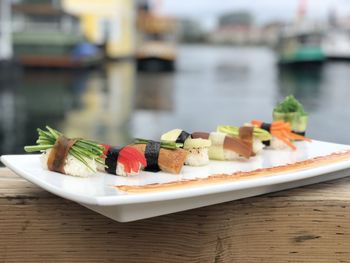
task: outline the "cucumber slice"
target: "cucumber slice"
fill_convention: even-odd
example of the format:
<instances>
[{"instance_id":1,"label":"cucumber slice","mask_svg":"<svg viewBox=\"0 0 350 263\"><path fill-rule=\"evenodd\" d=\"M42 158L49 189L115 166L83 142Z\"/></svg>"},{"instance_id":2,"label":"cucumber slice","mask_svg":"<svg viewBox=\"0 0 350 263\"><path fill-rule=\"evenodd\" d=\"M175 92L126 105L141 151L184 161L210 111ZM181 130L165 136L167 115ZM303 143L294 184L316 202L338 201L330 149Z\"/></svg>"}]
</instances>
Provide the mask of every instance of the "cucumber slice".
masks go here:
<instances>
[{"instance_id":1,"label":"cucumber slice","mask_svg":"<svg viewBox=\"0 0 350 263\"><path fill-rule=\"evenodd\" d=\"M192 139L193 138L188 138L184 143L184 149L199 148L207 148L211 146L211 141L209 140L204 139L200 138Z\"/></svg>"},{"instance_id":2,"label":"cucumber slice","mask_svg":"<svg viewBox=\"0 0 350 263\"><path fill-rule=\"evenodd\" d=\"M219 146L211 146L208 151L208 153L209 159L214 160L225 160L224 150L222 146L221 147Z\"/></svg>"},{"instance_id":3,"label":"cucumber slice","mask_svg":"<svg viewBox=\"0 0 350 263\"><path fill-rule=\"evenodd\" d=\"M226 135L225 133L219 132L211 132L209 136L209 140L210 139L213 146L222 146L224 142Z\"/></svg>"},{"instance_id":4,"label":"cucumber slice","mask_svg":"<svg viewBox=\"0 0 350 263\"><path fill-rule=\"evenodd\" d=\"M174 129L166 133L161 136L161 141L176 141L179 135L181 134L182 130L180 129Z\"/></svg>"},{"instance_id":5,"label":"cucumber slice","mask_svg":"<svg viewBox=\"0 0 350 263\"><path fill-rule=\"evenodd\" d=\"M211 142L211 146L209 149L208 154L210 159L217 160L223 160L225 159L224 150L223 146L226 135L226 134L219 132L211 132L209 138Z\"/></svg>"}]
</instances>

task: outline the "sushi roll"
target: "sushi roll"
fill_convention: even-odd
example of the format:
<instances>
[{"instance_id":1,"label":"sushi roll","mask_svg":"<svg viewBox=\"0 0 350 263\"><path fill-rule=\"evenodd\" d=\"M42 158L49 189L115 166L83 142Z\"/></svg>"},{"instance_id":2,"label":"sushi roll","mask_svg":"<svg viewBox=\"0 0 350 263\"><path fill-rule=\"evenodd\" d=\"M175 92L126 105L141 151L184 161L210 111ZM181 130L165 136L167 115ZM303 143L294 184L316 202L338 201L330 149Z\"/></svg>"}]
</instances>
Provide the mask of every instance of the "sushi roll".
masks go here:
<instances>
[{"instance_id":1,"label":"sushi roll","mask_svg":"<svg viewBox=\"0 0 350 263\"><path fill-rule=\"evenodd\" d=\"M140 139L136 139L134 144L130 146L138 150L143 153L146 160L146 164L145 171L155 172L162 171L175 174L179 174L180 173L186 159L187 153L185 150L177 148L176 145L169 142L160 142Z\"/></svg>"},{"instance_id":2,"label":"sushi roll","mask_svg":"<svg viewBox=\"0 0 350 263\"><path fill-rule=\"evenodd\" d=\"M307 125L308 119L308 115L305 111L303 106L293 95L289 95L273 109L272 117L273 115L273 121L282 121L290 123L292 132L299 135L305 136Z\"/></svg>"},{"instance_id":3,"label":"sushi roll","mask_svg":"<svg viewBox=\"0 0 350 263\"><path fill-rule=\"evenodd\" d=\"M258 120L254 120L250 123L254 126L265 130L269 132L272 136L270 140L263 142L268 146L273 149L285 149L289 148L293 150L297 149L293 142L294 140L306 141L310 142L311 140L301 135L292 132L292 129L290 123L282 121L275 121L271 123L266 123Z\"/></svg>"},{"instance_id":4,"label":"sushi roll","mask_svg":"<svg viewBox=\"0 0 350 263\"><path fill-rule=\"evenodd\" d=\"M26 152L34 152L38 151L42 152L41 161L43 168L52 171L72 176L85 177L97 172L97 163L103 164L103 161L101 157L103 154L103 146L92 141L81 139L72 139L68 138L61 133L47 126L47 131L39 129L38 130L39 137L37 141L37 145L29 146L25 146L24 148Z\"/></svg>"},{"instance_id":5,"label":"sushi roll","mask_svg":"<svg viewBox=\"0 0 350 263\"><path fill-rule=\"evenodd\" d=\"M243 139L249 135L249 141L252 135L252 142L253 152L255 155L262 151L265 147L264 141L268 141L272 138L269 132L257 127L254 127L252 124L248 123L241 127L237 127L228 125L220 125L217 127L217 131L220 132L224 133L232 137L234 137Z\"/></svg>"},{"instance_id":6,"label":"sushi roll","mask_svg":"<svg viewBox=\"0 0 350 263\"><path fill-rule=\"evenodd\" d=\"M197 138L208 139L211 141L211 145L208 150L209 159L214 160L235 160L241 157L248 158L253 156L252 143L247 140L249 139L244 140L240 138L229 137L225 133L217 132L206 133L204 132L192 132L192 138Z\"/></svg>"},{"instance_id":7,"label":"sushi roll","mask_svg":"<svg viewBox=\"0 0 350 263\"><path fill-rule=\"evenodd\" d=\"M189 133L180 129L174 129L166 133L161 136L161 141L166 141L175 142L178 147L183 149L187 151L187 156L185 162L186 165L193 166L203 166L208 164L209 162L208 150L211 145L211 141L207 139L197 138L192 138L192 135Z\"/></svg>"},{"instance_id":8,"label":"sushi roll","mask_svg":"<svg viewBox=\"0 0 350 263\"><path fill-rule=\"evenodd\" d=\"M103 144L104 149L103 153L105 166L99 166L99 170L101 170L111 174L123 176L128 176L137 175L143 168L147 166L146 160L143 154L138 150L133 147L129 146L121 147L113 147L109 145Z\"/></svg>"}]
</instances>

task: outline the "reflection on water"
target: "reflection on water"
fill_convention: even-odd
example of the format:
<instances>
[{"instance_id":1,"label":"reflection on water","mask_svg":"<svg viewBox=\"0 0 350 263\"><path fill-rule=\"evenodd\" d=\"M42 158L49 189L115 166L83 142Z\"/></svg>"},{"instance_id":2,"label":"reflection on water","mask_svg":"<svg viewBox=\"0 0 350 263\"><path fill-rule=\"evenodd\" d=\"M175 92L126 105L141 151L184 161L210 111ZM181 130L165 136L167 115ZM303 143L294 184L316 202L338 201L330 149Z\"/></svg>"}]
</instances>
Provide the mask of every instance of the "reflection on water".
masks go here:
<instances>
[{"instance_id":1,"label":"reflection on water","mask_svg":"<svg viewBox=\"0 0 350 263\"><path fill-rule=\"evenodd\" d=\"M346 106L350 95L350 91L347 86L350 80L350 62L329 61L322 65L284 69L281 70L279 76L279 92L280 98L289 94L294 94L304 105L309 114L309 136L318 139L347 144L350 144L350 138L348 135L350 131L350 126L343 120L348 120L350 116L350 111Z\"/></svg>"},{"instance_id":2,"label":"reflection on water","mask_svg":"<svg viewBox=\"0 0 350 263\"><path fill-rule=\"evenodd\" d=\"M133 100L135 77L134 65L130 62L125 62L121 63L115 63L107 64L103 72L90 72L85 85L85 91L79 96L79 100L82 107L70 110L66 115L61 127L64 132L73 136L78 136L88 138L93 138L102 142L109 142L113 144L123 144L131 140L128 130L128 123L131 117L133 106Z\"/></svg>"},{"instance_id":3,"label":"reflection on water","mask_svg":"<svg viewBox=\"0 0 350 263\"><path fill-rule=\"evenodd\" d=\"M300 99L301 103L307 107L309 111L317 111L317 108L319 105L318 101L321 95L322 90L323 86L321 86L323 80L322 78L324 74L325 64L308 64L306 65L302 65L286 67L281 67L279 70L279 94L282 98L290 94L294 94L294 96Z\"/></svg>"},{"instance_id":4,"label":"reflection on water","mask_svg":"<svg viewBox=\"0 0 350 263\"><path fill-rule=\"evenodd\" d=\"M172 97L174 106L172 111L146 110L136 110L133 115L132 124L133 134L139 137L159 138L160 134L167 130L180 127L189 131L200 130L215 130L217 124L242 124L253 117L264 119L269 118L271 114L269 107L274 104L276 88L276 71L274 54L266 49L240 49L228 47L193 46L184 46L179 49L178 72L172 75L172 79L168 78L168 85L173 85ZM154 85L158 85L158 78L153 78Z\"/></svg>"},{"instance_id":5,"label":"reflection on water","mask_svg":"<svg viewBox=\"0 0 350 263\"><path fill-rule=\"evenodd\" d=\"M174 75L170 73L164 73L160 74L154 73L140 73L138 76L137 91L135 95L136 101L136 109L141 110L172 111L174 107L173 103L174 91L175 90Z\"/></svg>"},{"instance_id":6,"label":"reflection on water","mask_svg":"<svg viewBox=\"0 0 350 263\"><path fill-rule=\"evenodd\" d=\"M9 78L0 77L0 154L23 153L23 145L34 143L36 136L35 128L51 125L72 136L85 137L114 144L124 144L130 142L133 137L143 137L157 139L162 132L173 128L180 127L189 131L215 129L217 124L232 124L239 125L254 118L270 121L273 106L286 95L293 94L301 100L310 115L310 122L308 133L311 137L324 140L350 144L350 126L343 121L349 119L350 112L346 107L350 91L348 84L350 80L350 63L342 62L329 62L317 67L277 68L273 51L262 48L241 48L190 45L179 47L178 71L174 73L164 73L136 74L133 61L110 62L101 68L87 71L38 71L30 70L16 71L15 77Z\"/></svg>"}]
</instances>

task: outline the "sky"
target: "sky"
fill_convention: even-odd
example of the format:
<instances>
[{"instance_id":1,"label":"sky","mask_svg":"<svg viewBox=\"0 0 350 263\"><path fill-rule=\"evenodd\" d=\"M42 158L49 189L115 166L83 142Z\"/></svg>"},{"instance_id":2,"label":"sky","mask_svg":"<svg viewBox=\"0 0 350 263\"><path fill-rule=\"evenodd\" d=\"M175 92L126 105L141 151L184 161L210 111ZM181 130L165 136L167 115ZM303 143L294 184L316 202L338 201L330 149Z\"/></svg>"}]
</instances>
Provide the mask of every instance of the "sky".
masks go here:
<instances>
[{"instance_id":1,"label":"sky","mask_svg":"<svg viewBox=\"0 0 350 263\"><path fill-rule=\"evenodd\" d=\"M182 17L190 17L201 21L204 25L209 26L216 22L216 18L221 14L233 11L244 10L250 11L255 17L256 23L266 23L266 22L279 20L286 21L291 21L295 18L298 7L301 0L225 0L153 0L160 3L159 11L164 14ZM306 16L308 19L317 20L326 19L330 10L333 9L340 16L350 15L350 0L304 0L306 7Z\"/></svg>"}]
</instances>

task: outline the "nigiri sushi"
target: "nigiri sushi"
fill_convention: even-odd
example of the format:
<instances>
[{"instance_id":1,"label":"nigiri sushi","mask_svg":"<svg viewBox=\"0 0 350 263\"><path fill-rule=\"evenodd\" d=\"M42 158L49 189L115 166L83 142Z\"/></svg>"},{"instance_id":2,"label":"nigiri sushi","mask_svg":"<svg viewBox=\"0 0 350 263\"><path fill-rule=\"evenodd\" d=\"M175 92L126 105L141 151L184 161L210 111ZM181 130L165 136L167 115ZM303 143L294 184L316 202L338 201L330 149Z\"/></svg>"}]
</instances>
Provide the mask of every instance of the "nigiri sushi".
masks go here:
<instances>
[{"instance_id":1,"label":"nigiri sushi","mask_svg":"<svg viewBox=\"0 0 350 263\"><path fill-rule=\"evenodd\" d=\"M218 160L234 160L242 156L243 157L248 158L253 155L252 147L252 143L247 140L242 140L244 139L238 138L230 137L223 133L219 132L213 132L209 133L203 132L192 132L192 138L197 138L208 139L211 141L211 145L208 150L209 159Z\"/></svg>"},{"instance_id":2,"label":"nigiri sushi","mask_svg":"<svg viewBox=\"0 0 350 263\"><path fill-rule=\"evenodd\" d=\"M265 123L261 121L257 120L253 120L251 123L256 127L262 128L263 129L271 133L272 137L270 140L265 142L270 148L277 149L284 149L289 147L293 150L296 150L296 146L293 143L294 140L299 140L306 141L310 142L311 140L301 135L297 134L293 132L292 131L290 123L282 121L275 121L271 123Z\"/></svg>"},{"instance_id":3,"label":"nigiri sushi","mask_svg":"<svg viewBox=\"0 0 350 263\"><path fill-rule=\"evenodd\" d=\"M166 141L175 142L178 147L183 149L187 151L187 156L185 162L186 165L195 166L202 166L208 164L209 162L208 150L211 145L211 141L207 139L199 138L192 138L192 135L189 133L180 129L174 129L166 133L161 136L161 141Z\"/></svg>"},{"instance_id":4,"label":"nigiri sushi","mask_svg":"<svg viewBox=\"0 0 350 263\"><path fill-rule=\"evenodd\" d=\"M265 146L263 142L268 141L272 138L269 132L257 127L255 127L251 124L245 124L244 126L240 127L233 126L227 125L220 125L217 127L217 131L220 132L224 133L232 137L241 138L246 136L248 132L250 138L250 134L252 134L253 154L257 154L262 151ZM254 127L252 128L244 128L246 127ZM248 129L253 129L252 131Z\"/></svg>"},{"instance_id":5,"label":"nigiri sushi","mask_svg":"<svg viewBox=\"0 0 350 263\"><path fill-rule=\"evenodd\" d=\"M170 143L153 141L149 140L137 139L134 144L130 145L131 146L143 153L147 164L145 170L148 171L155 172L162 171L177 174L179 174L184 164L187 154L186 150L179 149L173 144L170 146Z\"/></svg>"},{"instance_id":6,"label":"nigiri sushi","mask_svg":"<svg viewBox=\"0 0 350 263\"><path fill-rule=\"evenodd\" d=\"M109 145L103 144L104 149L103 153L105 166L99 166L99 170L105 171L108 173L123 176L137 175L143 168L147 166L146 160L143 154L138 150L133 147L129 146L121 147L113 147Z\"/></svg>"},{"instance_id":7,"label":"nigiri sushi","mask_svg":"<svg viewBox=\"0 0 350 263\"><path fill-rule=\"evenodd\" d=\"M52 171L72 176L85 177L96 172L97 172L97 163L103 164L103 160L101 157L104 147L92 141L81 139L71 139L66 137L61 133L47 126L47 131L39 129L38 130L39 137L37 141L37 145L31 146L25 146L24 148L26 152L34 152L38 151L42 152L41 161L43 168Z\"/></svg>"},{"instance_id":8,"label":"nigiri sushi","mask_svg":"<svg viewBox=\"0 0 350 263\"><path fill-rule=\"evenodd\" d=\"M290 123L292 132L299 135L305 136L306 128L307 128L308 116L307 111L306 113L303 106L293 95L289 95L273 109L273 121L282 121Z\"/></svg>"}]
</instances>

